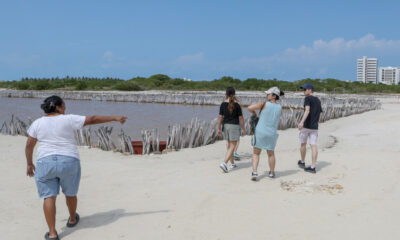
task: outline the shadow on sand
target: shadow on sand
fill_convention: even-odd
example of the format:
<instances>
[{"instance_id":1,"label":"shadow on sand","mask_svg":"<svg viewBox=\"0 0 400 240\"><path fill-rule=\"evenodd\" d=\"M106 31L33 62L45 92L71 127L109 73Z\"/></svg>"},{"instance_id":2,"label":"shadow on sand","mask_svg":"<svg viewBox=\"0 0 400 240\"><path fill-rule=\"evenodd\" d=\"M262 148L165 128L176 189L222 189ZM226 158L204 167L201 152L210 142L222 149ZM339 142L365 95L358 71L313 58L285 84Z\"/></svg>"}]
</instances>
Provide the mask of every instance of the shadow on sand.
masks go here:
<instances>
[{"instance_id":1,"label":"shadow on sand","mask_svg":"<svg viewBox=\"0 0 400 240\"><path fill-rule=\"evenodd\" d=\"M291 170L279 171L275 171L275 178L279 178L295 174L299 173L301 171L298 169L296 170ZM257 178L259 179L257 180L260 180L264 178L268 177L268 171L265 172Z\"/></svg>"},{"instance_id":2,"label":"shadow on sand","mask_svg":"<svg viewBox=\"0 0 400 240\"><path fill-rule=\"evenodd\" d=\"M233 170L237 171L236 170L251 168L252 164L252 162L250 161L237 161L235 162L237 166L237 168Z\"/></svg>"},{"instance_id":3,"label":"shadow on sand","mask_svg":"<svg viewBox=\"0 0 400 240\"><path fill-rule=\"evenodd\" d=\"M276 171L276 178L284 177L290 175L298 173L304 171L303 169L297 168L299 169L292 170L280 171ZM249 161L235 161L237 168L233 170L235 171L243 169L247 169L252 167L252 162L251 160ZM317 164L317 171L329 166L332 163L323 161L318 161ZM258 177L259 180L264 178L267 177L268 177L268 171ZM295 166L293 167L298 167L296 166Z\"/></svg>"},{"instance_id":4,"label":"shadow on sand","mask_svg":"<svg viewBox=\"0 0 400 240\"><path fill-rule=\"evenodd\" d=\"M326 167L332 164L330 162L318 161L316 167L316 169L317 171Z\"/></svg>"},{"instance_id":5,"label":"shadow on sand","mask_svg":"<svg viewBox=\"0 0 400 240\"><path fill-rule=\"evenodd\" d=\"M302 172L304 172L304 170L300 168L299 168L295 170L277 171L275 171L275 178L279 178L295 174ZM332 164L329 162L319 161L316 168L318 174L318 171ZM260 180L264 178L268 177L268 170L258 177L258 180Z\"/></svg>"},{"instance_id":6,"label":"shadow on sand","mask_svg":"<svg viewBox=\"0 0 400 240\"><path fill-rule=\"evenodd\" d=\"M139 212L130 212L132 213L127 212L123 209L117 209L109 211L97 213L87 216L81 216L79 223L76 227L72 228L63 227L61 232L59 235L60 238L67 236L75 231L82 229L91 228L95 228L111 224L124 217L130 217L140 215L148 214L165 213L170 211L168 210L153 211Z\"/></svg>"}]
</instances>

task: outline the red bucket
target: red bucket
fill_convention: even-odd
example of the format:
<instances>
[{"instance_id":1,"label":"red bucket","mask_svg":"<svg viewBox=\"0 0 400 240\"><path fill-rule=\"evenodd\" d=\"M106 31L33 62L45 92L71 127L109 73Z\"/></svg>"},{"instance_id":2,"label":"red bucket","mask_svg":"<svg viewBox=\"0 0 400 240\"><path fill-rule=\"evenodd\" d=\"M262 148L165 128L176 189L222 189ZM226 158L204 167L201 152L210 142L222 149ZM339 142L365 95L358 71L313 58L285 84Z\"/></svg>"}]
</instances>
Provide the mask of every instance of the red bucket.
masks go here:
<instances>
[{"instance_id":1,"label":"red bucket","mask_svg":"<svg viewBox=\"0 0 400 240\"><path fill-rule=\"evenodd\" d=\"M142 141L132 141L132 146L134 151L134 155L135 154L141 155L143 150L143 145Z\"/></svg>"},{"instance_id":2,"label":"red bucket","mask_svg":"<svg viewBox=\"0 0 400 240\"><path fill-rule=\"evenodd\" d=\"M132 145L134 152L134 154L138 154L139 155L143 154L143 142L141 141L132 141ZM159 148L160 152L161 152L166 149L167 141L160 141L159 144ZM150 151L152 152L153 150L151 149Z\"/></svg>"},{"instance_id":3,"label":"red bucket","mask_svg":"<svg viewBox=\"0 0 400 240\"><path fill-rule=\"evenodd\" d=\"M166 149L167 141L159 141L159 148L160 152L161 152Z\"/></svg>"}]
</instances>

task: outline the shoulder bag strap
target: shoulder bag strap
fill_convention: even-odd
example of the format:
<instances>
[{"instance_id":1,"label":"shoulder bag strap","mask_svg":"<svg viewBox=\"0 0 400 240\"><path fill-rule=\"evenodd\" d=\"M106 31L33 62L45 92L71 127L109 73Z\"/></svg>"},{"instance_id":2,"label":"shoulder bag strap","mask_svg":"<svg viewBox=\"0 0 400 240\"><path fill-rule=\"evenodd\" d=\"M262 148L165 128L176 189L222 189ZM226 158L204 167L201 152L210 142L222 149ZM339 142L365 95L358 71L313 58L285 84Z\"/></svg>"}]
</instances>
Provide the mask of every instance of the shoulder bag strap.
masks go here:
<instances>
[{"instance_id":1,"label":"shoulder bag strap","mask_svg":"<svg viewBox=\"0 0 400 240\"><path fill-rule=\"evenodd\" d=\"M259 112L259 115L258 116L260 117L262 111L266 103L267 102L264 102Z\"/></svg>"}]
</instances>

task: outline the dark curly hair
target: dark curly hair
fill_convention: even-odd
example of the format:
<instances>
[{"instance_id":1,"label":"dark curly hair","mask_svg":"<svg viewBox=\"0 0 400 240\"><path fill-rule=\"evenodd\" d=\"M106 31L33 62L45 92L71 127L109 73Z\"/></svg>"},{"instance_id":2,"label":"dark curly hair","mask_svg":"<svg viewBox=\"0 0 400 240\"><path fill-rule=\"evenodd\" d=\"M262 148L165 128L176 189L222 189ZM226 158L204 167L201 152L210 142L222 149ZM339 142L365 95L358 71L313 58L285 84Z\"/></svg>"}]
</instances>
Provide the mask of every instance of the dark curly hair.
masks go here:
<instances>
[{"instance_id":1,"label":"dark curly hair","mask_svg":"<svg viewBox=\"0 0 400 240\"><path fill-rule=\"evenodd\" d=\"M54 95L45 99L43 103L41 105L41 109L47 114L48 114L52 113L57 112L56 109L57 106L61 107L64 102L63 99L58 96Z\"/></svg>"}]
</instances>

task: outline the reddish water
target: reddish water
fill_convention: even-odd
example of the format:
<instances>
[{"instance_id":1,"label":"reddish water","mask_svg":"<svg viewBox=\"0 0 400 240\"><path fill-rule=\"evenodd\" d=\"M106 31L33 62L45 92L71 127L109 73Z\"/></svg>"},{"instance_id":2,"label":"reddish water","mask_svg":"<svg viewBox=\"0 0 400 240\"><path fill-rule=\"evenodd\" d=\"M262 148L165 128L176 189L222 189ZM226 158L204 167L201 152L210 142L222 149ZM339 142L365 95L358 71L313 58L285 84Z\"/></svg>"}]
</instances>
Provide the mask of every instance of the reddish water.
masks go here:
<instances>
[{"instance_id":1,"label":"reddish water","mask_svg":"<svg viewBox=\"0 0 400 240\"><path fill-rule=\"evenodd\" d=\"M134 139L141 139L141 130L145 128L151 129L158 128L161 137L166 138L168 126L175 123L186 123L190 122L192 118L197 118L208 121L218 117L219 106L176 105L164 104L144 104L124 102L110 102L88 101L66 100L67 113L82 115L126 115L129 119L122 127L126 133ZM41 99L7 98L0 98L0 126L5 120L10 121L12 113L13 114L23 120L27 120L28 118L35 119L43 115L43 111L39 108L43 100ZM114 126L113 134L119 133L120 124L114 123L108 123L107 126ZM248 115L244 108L243 112ZM98 128L96 126L91 128Z\"/></svg>"}]
</instances>

